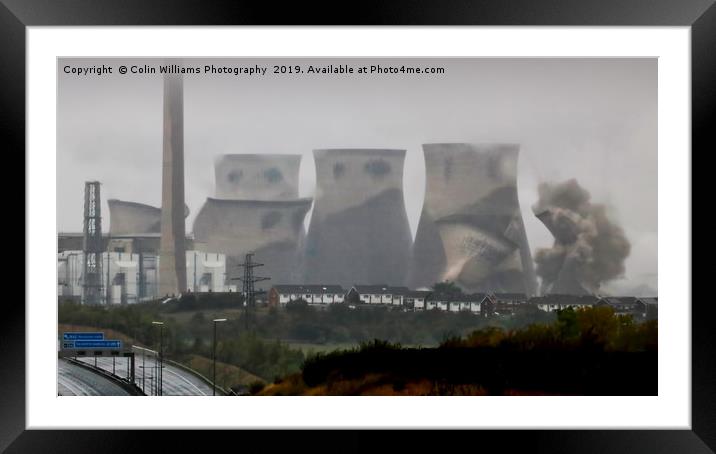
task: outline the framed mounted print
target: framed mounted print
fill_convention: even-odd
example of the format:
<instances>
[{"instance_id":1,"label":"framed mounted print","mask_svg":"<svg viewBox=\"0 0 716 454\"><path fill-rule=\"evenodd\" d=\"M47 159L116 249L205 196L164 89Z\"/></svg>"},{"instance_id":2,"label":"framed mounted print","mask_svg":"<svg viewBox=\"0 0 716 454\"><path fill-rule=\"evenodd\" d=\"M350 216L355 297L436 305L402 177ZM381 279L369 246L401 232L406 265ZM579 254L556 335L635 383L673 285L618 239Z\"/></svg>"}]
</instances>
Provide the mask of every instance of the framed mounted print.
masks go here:
<instances>
[{"instance_id":1,"label":"framed mounted print","mask_svg":"<svg viewBox=\"0 0 716 454\"><path fill-rule=\"evenodd\" d=\"M680 7L663 2L648 10L631 2L546 5L506 11L497 2L369 7L351 18L241 4L173 5L170 16L157 3L127 8L7 2L3 10L5 141L11 149L26 150L26 306L8 308L3 349L6 355L3 444L11 450L91 449L101 431L54 432L58 429L359 429L348 437L368 443L366 429L481 429L479 436L503 441L500 429L522 429L507 448L542 443L555 452L587 451L709 452L714 447L713 338L706 306L692 296L691 241L692 155L706 144L706 116L713 108L715 10L709 1ZM112 432L113 449L126 450L130 444L123 432Z\"/></svg>"}]
</instances>

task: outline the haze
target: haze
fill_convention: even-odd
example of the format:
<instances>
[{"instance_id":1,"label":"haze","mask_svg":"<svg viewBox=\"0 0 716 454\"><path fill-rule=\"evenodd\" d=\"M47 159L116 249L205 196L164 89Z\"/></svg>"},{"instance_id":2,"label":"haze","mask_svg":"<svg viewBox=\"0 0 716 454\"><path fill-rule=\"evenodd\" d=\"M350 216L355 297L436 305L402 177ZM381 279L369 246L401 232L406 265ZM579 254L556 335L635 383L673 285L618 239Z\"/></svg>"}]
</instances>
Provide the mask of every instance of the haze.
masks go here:
<instances>
[{"instance_id":1,"label":"haze","mask_svg":"<svg viewBox=\"0 0 716 454\"><path fill-rule=\"evenodd\" d=\"M313 195L315 171L311 151L316 148L376 147L406 149L404 189L406 208L413 236L417 227L424 195L424 165L421 144L433 142L509 142L521 144L518 178L519 198L531 250L552 245L553 238L532 213L539 182L559 182L575 177L591 194L594 202L607 204L610 216L623 227L633 249L626 261L626 277L611 287L629 289L644 285L657 289L657 59L384 59L251 59L183 59L182 65L261 66L286 65L380 65L440 66L446 69L443 75L232 75L189 75L185 77L185 173L186 201L191 211L186 223L188 233L206 197L214 196L214 158L224 153L293 153L302 155L300 197ZM103 230L109 231L108 197L160 206L161 196L162 98L161 75L90 75L63 74L64 65L159 65L168 61L147 59L58 59L57 192L58 232L82 231L83 181L98 180L102 183Z\"/></svg>"}]
</instances>

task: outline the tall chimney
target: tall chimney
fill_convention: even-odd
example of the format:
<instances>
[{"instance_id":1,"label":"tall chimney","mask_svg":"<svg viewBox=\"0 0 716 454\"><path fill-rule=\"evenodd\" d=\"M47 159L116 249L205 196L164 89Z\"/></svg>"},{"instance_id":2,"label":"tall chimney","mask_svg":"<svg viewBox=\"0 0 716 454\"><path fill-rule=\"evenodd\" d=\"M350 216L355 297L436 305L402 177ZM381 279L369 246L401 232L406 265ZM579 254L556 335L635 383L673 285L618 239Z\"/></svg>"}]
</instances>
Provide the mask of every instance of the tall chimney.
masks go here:
<instances>
[{"instance_id":1,"label":"tall chimney","mask_svg":"<svg viewBox=\"0 0 716 454\"><path fill-rule=\"evenodd\" d=\"M161 229L158 295L178 295L187 289L186 281L185 231L184 216L185 209L184 192L183 120L183 81L180 75L165 74L163 90L163 143Z\"/></svg>"}]
</instances>

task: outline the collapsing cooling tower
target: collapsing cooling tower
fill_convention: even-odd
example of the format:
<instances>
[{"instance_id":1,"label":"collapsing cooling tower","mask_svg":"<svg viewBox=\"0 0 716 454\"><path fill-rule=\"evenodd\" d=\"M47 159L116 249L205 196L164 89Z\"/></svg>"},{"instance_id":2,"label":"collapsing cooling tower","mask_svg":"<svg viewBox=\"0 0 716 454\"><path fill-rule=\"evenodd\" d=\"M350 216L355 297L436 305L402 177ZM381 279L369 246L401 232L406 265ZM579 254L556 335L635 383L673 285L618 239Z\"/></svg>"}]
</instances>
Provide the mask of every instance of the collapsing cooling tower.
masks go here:
<instances>
[{"instance_id":1,"label":"collapsing cooling tower","mask_svg":"<svg viewBox=\"0 0 716 454\"><path fill-rule=\"evenodd\" d=\"M302 250L305 238L304 219L313 199L298 199L298 181L301 156L284 154L226 154L218 157L215 162L216 198L209 198L197 216L194 225L195 242L200 250L224 253L227 257L227 284L242 285L237 281L229 281L241 275L242 271L237 265L244 261L246 253L253 252L257 262L266 264L256 273L270 278L273 283L300 283Z\"/></svg>"},{"instance_id":2,"label":"collapsing cooling tower","mask_svg":"<svg viewBox=\"0 0 716 454\"><path fill-rule=\"evenodd\" d=\"M407 267L409 263L411 236L403 198L403 166L406 150L374 149L322 149L314 151L317 181L315 203L306 240L305 261L305 283L339 284L348 287L354 284L371 284L386 283L393 286L403 285L407 276Z\"/></svg>"},{"instance_id":3,"label":"collapsing cooling tower","mask_svg":"<svg viewBox=\"0 0 716 454\"><path fill-rule=\"evenodd\" d=\"M589 192L580 186L574 178L561 183L541 183L538 188L539 199L532 209L536 216L554 236L553 247L537 249L535 256L535 261L542 285L542 293L567 294L598 294L602 284L622 276L625 271L625 261L631 252L631 245L623 230L614 219L609 218L605 205L592 202Z\"/></svg>"},{"instance_id":4,"label":"collapsing cooling tower","mask_svg":"<svg viewBox=\"0 0 716 454\"><path fill-rule=\"evenodd\" d=\"M220 156L215 163L216 197L220 199L247 200L289 200L298 198L298 180L301 155L259 154L229 154Z\"/></svg>"},{"instance_id":5,"label":"collapsing cooling tower","mask_svg":"<svg viewBox=\"0 0 716 454\"><path fill-rule=\"evenodd\" d=\"M127 235L153 233L160 233L161 221L161 210L160 208L136 202L124 201L116 199L107 200L110 213L110 235L114 236L119 235ZM189 213L188 208L185 204L185 219Z\"/></svg>"},{"instance_id":6,"label":"collapsing cooling tower","mask_svg":"<svg viewBox=\"0 0 716 454\"><path fill-rule=\"evenodd\" d=\"M230 280L240 276L243 270L236 265L242 262L246 253L254 252L256 261L266 265L255 271L257 275L270 277L272 283L300 283L300 245L302 238L304 220L313 200L308 198L280 201L246 200L228 200L208 198L194 221L193 232L197 246L200 250L224 253L227 257L227 278ZM242 285L237 280L228 284Z\"/></svg>"},{"instance_id":7,"label":"collapsing cooling tower","mask_svg":"<svg viewBox=\"0 0 716 454\"><path fill-rule=\"evenodd\" d=\"M516 179L519 145L501 144L454 144L423 144L426 167L426 191L423 209L413 249L409 282L412 287L430 287L437 282L448 280L455 282L467 292L517 292L536 294L536 278L518 201Z\"/></svg>"}]
</instances>

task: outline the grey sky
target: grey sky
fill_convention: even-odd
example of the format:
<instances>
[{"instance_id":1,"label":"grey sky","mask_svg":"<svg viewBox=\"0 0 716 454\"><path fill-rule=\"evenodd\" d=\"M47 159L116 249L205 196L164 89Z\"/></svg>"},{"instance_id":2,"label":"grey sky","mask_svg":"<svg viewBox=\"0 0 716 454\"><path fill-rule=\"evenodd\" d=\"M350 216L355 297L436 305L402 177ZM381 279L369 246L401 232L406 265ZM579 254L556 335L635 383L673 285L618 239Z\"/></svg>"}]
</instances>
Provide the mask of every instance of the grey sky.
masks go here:
<instances>
[{"instance_id":1,"label":"grey sky","mask_svg":"<svg viewBox=\"0 0 716 454\"><path fill-rule=\"evenodd\" d=\"M185 155L186 201L190 208L187 232L206 197L214 196L213 165L215 156L226 153L302 153L300 196L312 196L314 171L311 150L315 148L350 147L403 148L407 150L404 178L405 200L413 235L417 227L424 193L424 167L421 144L429 142L516 142L521 144L518 183L520 201L531 249L552 245L551 235L531 213L538 182L577 178L597 202L606 203L632 243L632 254L626 262L628 287L644 283L657 288L657 59L302 59L184 59L183 66L268 66L267 76L193 75L185 76ZM136 59L59 59L58 64L57 192L59 231L81 231L83 181L102 181L103 212L107 214L106 198L117 198L160 206L161 193L162 113L161 75L117 75L119 65L160 65L164 60ZM446 70L444 75L271 75L272 65L326 65L443 66ZM115 74L98 76L64 75L63 66L91 66L104 64L112 66ZM109 219L105 214L102 228L108 231Z\"/></svg>"}]
</instances>

